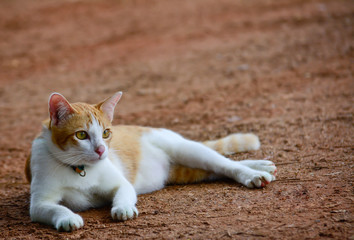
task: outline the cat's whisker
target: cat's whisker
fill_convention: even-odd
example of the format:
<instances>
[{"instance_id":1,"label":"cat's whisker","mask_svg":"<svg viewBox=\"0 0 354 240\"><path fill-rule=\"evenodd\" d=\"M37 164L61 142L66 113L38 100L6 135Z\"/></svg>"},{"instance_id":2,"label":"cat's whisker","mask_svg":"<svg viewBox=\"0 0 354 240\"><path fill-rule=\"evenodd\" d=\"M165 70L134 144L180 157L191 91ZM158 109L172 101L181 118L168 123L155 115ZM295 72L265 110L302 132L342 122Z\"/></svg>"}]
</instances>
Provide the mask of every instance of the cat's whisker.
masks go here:
<instances>
[{"instance_id":1,"label":"cat's whisker","mask_svg":"<svg viewBox=\"0 0 354 240\"><path fill-rule=\"evenodd\" d=\"M73 153L71 152L72 153L61 152L57 152L55 153L50 153L49 155L54 157L57 158L66 158L72 156Z\"/></svg>"},{"instance_id":2,"label":"cat's whisker","mask_svg":"<svg viewBox=\"0 0 354 240\"><path fill-rule=\"evenodd\" d=\"M66 164L59 160L57 163L58 164L54 170L52 171L52 175L54 175L59 168L62 167L66 167L71 165L72 166L77 165L75 164L83 160L82 153L79 152L81 151L77 151L77 152L74 156L73 153L67 154L67 156L71 155L69 156L71 157L67 157L66 156L65 161L70 162L70 164ZM75 161L70 161L73 160Z\"/></svg>"}]
</instances>

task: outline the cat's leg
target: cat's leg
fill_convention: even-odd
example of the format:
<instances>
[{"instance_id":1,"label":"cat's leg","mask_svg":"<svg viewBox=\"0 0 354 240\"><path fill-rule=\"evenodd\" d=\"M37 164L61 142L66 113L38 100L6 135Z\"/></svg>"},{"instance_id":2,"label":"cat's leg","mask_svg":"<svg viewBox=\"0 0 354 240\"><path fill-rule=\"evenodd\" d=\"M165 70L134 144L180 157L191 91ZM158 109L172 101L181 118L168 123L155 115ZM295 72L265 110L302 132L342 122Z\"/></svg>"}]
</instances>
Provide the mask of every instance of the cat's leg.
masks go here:
<instances>
[{"instance_id":1,"label":"cat's leg","mask_svg":"<svg viewBox=\"0 0 354 240\"><path fill-rule=\"evenodd\" d=\"M200 143L184 139L177 144L176 147L175 157L174 158L177 163L193 168L200 168L204 170L211 171L217 174L220 174L233 179L249 188L259 187L263 187L271 182L273 178L270 172L262 170L256 170L251 168L246 165L231 160L221 155L215 151L207 147Z\"/></svg>"},{"instance_id":2,"label":"cat's leg","mask_svg":"<svg viewBox=\"0 0 354 240\"><path fill-rule=\"evenodd\" d=\"M59 198L56 202L52 195L51 198L47 197L41 197L37 196L33 192L31 198L30 210L30 214L32 222L40 222L49 225L53 225L57 230L70 231L77 229L83 226L84 222L80 215L76 214L66 207L58 204Z\"/></svg>"},{"instance_id":3,"label":"cat's leg","mask_svg":"<svg viewBox=\"0 0 354 240\"><path fill-rule=\"evenodd\" d=\"M205 170L234 179L236 181L250 188L259 187L263 187L272 181L273 177L269 172L262 170L255 170L239 162L233 161L225 157L213 150L200 143L186 139L179 135L169 130L160 130L154 132L151 138L153 142L168 153L174 163L180 164L192 168L196 168Z\"/></svg>"},{"instance_id":4,"label":"cat's leg","mask_svg":"<svg viewBox=\"0 0 354 240\"><path fill-rule=\"evenodd\" d=\"M138 211L135 205L136 205L137 199L137 195L134 188L129 181L128 181L123 177L121 177L120 181L120 185L114 197L111 212L112 218L115 220L123 221L134 218L134 216L138 216Z\"/></svg>"}]
</instances>

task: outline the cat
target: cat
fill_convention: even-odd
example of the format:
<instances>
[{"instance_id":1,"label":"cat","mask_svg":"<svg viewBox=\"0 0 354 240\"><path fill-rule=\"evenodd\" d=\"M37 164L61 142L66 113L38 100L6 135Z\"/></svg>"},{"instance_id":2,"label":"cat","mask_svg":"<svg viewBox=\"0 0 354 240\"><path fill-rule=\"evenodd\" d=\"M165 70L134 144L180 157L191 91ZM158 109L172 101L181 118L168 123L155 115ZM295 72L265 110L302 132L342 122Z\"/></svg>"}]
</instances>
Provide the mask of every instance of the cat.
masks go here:
<instances>
[{"instance_id":1,"label":"cat","mask_svg":"<svg viewBox=\"0 0 354 240\"><path fill-rule=\"evenodd\" d=\"M223 177L231 178L249 188L260 188L275 180L276 168L273 162L266 160L254 160L234 161L220 155L259 149L260 145L258 137L252 134L233 134L221 139L213 141L199 142L189 140L170 130L137 126L112 126L112 122L115 108L122 95L122 91L95 105L83 103L69 103L63 95L53 92L49 98L49 118L43 122L42 132L33 141L31 153L27 160L25 172L28 180L31 184L30 215L32 221L51 225L61 231L71 231L82 227L84 223L82 217L74 212L102 206L112 203L111 215L114 220L124 221L138 216L138 211L136 207L137 195L151 192L162 188L167 184L181 184L198 182Z\"/></svg>"}]
</instances>

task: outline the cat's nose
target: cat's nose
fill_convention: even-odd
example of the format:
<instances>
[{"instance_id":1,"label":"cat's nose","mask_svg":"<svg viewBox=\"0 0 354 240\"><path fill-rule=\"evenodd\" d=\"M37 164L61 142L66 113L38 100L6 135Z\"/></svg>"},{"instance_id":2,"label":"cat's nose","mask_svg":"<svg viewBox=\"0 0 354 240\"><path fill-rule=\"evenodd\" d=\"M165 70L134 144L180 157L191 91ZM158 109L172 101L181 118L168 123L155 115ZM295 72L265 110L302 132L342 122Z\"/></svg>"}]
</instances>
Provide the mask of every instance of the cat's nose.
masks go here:
<instances>
[{"instance_id":1,"label":"cat's nose","mask_svg":"<svg viewBox=\"0 0 354 240\"><path fill-rule=\"evenodd\" d=\"M95 151L99 156L100 158L105 151L105 147L102 145L98 146L95 150Z\"/></svg>"}]
</instances>

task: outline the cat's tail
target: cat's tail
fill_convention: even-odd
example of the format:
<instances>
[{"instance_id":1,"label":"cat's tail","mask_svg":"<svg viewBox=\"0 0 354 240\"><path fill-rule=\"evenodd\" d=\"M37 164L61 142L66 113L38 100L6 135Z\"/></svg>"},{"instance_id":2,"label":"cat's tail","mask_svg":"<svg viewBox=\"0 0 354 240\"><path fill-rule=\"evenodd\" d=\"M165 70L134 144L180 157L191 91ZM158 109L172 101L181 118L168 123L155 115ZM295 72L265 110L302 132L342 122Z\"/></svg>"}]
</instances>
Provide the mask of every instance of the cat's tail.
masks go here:
<instances>
[{"instance_id":1,"label":"cat's tail","mask_svg":"<svg viewBox=\"0 0 354 240\"><path fill-rule=\"evenodd\" d=\"M260 143L259 138L255 135L251 133L244 134L240 133L236 133L217 140L203 142L203 144L212 149L223 155L228 155L233 154L239 152L244 152L254 150L258 150L260 147Z\"/></svg>"}]
</instances>

